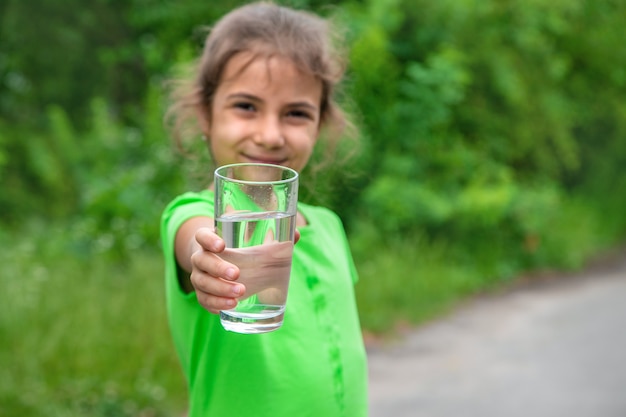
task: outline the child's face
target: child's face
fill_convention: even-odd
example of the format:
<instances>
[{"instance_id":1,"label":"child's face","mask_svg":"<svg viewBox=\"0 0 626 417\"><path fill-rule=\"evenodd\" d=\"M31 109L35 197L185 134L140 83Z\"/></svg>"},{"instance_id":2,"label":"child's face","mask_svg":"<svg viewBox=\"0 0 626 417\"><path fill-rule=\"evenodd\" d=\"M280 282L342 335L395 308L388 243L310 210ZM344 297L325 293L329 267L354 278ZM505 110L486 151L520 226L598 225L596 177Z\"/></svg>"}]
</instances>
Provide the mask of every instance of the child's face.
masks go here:
<instances>
[{"instance_id":1,"label":"child's face","mask_svg":"<svg viewBox=\"0 0 626 417\"><path fill-rule=\"evenodd\" d=\"M218 166L232 163L253 162L283 165L301 171L305 166L312 152L319 130L322 87L321 82L311 75L300 72L289 59L276 56L270 58L262 57L250 61L251 55L247 53L242 53L232 57L225 67L221 81L215 93L212 105L211 118L206 124L205 128L214 161Z\"/></svg>"}]
</instances>

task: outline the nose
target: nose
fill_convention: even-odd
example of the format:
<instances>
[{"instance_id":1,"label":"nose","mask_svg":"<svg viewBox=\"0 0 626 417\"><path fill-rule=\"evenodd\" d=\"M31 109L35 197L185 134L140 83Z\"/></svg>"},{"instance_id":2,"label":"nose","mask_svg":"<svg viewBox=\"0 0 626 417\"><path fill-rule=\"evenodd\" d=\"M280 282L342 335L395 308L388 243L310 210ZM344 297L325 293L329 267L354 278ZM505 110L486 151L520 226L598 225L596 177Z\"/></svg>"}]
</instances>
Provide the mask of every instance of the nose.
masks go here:
<instances>
[{"instance_id":1,"label":"nose","mask_svg":"<svg viewBox=\"0 0 626 417\"><path fill-rule=\"evenodd\" d=\"M254 142L259 146L269 149L277 148L283 146L285 141L279 117L268 115L259 120L257 132L254 136Z\"/></svg>"}]
</instances>

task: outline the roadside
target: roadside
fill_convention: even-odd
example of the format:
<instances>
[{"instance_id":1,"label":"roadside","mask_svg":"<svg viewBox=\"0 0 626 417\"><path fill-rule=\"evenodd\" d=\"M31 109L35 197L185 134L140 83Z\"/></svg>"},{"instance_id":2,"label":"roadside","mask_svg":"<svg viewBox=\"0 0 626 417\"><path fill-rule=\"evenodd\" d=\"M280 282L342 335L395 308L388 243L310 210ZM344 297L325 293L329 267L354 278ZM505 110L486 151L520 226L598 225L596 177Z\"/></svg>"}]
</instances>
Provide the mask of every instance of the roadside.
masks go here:
<instances>
[{"instance_id":1,"label":"roadside","mask_svg":"<svg viewBox=\"0 0 626 417\"><path fill-rule=\"evenodd\" d=\"M477 297L445 317L409 332L402 339L390 344L369 346L371 416L418 417L502 417L531 416L536 417L581 417L585 416L622 417L626 415L626 330L626 250L622 250L600 262L596 262L583 272L568 274L546 273L518 280L512 285L496 293Z\"/></svg>"}]
</instances>

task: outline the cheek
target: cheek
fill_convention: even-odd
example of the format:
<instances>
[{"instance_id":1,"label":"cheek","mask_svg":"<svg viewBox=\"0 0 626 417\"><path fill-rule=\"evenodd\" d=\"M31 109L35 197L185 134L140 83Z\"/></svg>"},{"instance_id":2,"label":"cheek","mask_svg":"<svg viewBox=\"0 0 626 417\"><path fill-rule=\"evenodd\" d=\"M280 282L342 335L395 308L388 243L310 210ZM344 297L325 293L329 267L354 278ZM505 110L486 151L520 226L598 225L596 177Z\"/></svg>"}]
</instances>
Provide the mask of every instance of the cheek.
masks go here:
<instances>
[{"instance_id":1,"label":"cheek","mask_svg":"<svg viewBox=\"0 0 626 417\"><path fill-rule=\"evenodd\" d=\"M298 168L302 169L306 165L313 152L315 145L317 141L317 130L305 132L307 133L302 132L298 139L296 143L296 150L301 167Z\"/></svg>"},{"instance_id":2,"label":"cheek","mask_svg":"<svg viewBox=\"0 0 626 417\"><path fill-rule=\"evenodd\" d=\"M235 120L231 120L224 118L213 123L210 135L213 149L216 149L220 147L232 145L235 142L244 134L244 126Z\"/></svg>"},{"instance_id":3,"label":"cheek","mask_svg":"<svg viewBox=\"0 0 626 417\"><path fill-rule=\"evenodd\" d=\"M231 162L234 145L235 142L232 130L228 125L220 124L213 124L207 145L210 153L210 155L216 165L222 165Z\"/></svg>"}]
</instances>

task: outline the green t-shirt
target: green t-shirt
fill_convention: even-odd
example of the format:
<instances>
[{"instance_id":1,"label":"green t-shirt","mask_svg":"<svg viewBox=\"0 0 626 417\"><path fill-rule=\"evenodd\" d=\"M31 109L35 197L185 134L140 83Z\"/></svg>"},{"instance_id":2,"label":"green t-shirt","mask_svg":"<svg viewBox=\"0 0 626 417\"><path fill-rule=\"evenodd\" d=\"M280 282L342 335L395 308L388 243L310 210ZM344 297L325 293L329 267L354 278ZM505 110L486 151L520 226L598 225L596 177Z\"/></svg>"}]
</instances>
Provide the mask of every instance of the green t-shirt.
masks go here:
<instances>
[{"instance_id":1,"label":"green t-shirt","mask_svg":"<svg viewBox=\"0 0 626 417\"><path fill-rule=\"evenodd\" d=\"M189 395L189 417L253 416L258 417L333 417L337 416L358 417L367 416L367 374L366 357L357 312L353 287L357 277L343 227L338 217L327 209L300 204L298 208L307 220L307 226L300 228L301 237L295 248L286 310L282 327L271 333L248 335L224 331L218 316L203 309L196 300L195 293L185 294L179 286L174 251L174 235L185 220L200 215L213 217L213 193L208 190L197 193L187 193L174 200L164 211L161 224L162 241L164 253L167 306L172 336L188 383Z\"/></svg>"}]
</instances>

